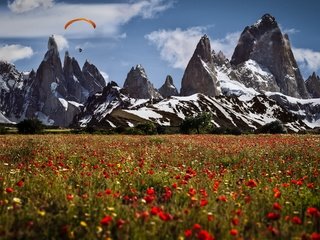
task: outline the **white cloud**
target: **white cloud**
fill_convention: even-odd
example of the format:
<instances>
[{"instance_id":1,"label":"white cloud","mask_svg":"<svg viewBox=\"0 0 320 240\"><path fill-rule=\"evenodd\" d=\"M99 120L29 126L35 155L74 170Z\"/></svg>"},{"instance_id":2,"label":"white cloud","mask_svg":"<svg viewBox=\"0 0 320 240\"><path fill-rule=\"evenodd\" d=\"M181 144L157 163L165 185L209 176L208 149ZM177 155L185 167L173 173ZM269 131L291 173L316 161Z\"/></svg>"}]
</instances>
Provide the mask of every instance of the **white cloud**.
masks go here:
<instances>
[{"instance_id":1,"label":"white cloud","mask_svg":"<svg viewBox=\"0 0 320 240\"><path fill-rule=\"evenodd\" d=\"M296 48L292 48L295 58L298 63L300 67L310 71L316 71L320 70L320 52L314 51L310 49Z\"/></svg>"},{"instance_id":2,"label":"white cloud","mask_svg":"<svg viewBox=\"0 0 320 240\"><path fill-rule=\"evenodd\" d=\"M100 71L101 74L105 80L106 84L108 84L109 80L110 82L109 76L106 72L102 71Z\"/></svg>"},{"instance_id":3,"label":"white cloud","mask_svg":"<svg viewBox=\"0 0 320 240\"><path fill-rule=\"evenodd\" d=\"M222 51L227 58L230 59L231 59L233 53L238 42L241 32L235 32L233 33L228 33L225 37L221 39L217 39L211 40L211 48L216 52Z\"/></svg>"},{"instance_id":4,"label":"white cloud","mask_svg":"<svg viewBox=\"0 0 320 240\"><path fill-rule=\"evenodd\" d=\"M172 5L172 1L156 0L143 0L129 3L103 4L76 4L58 3L54 4L49 8L34 9L33 11L27 11L27 7L21 7L25 12L22 14L15 14L11 11L5 11L2 9L0 16L0 35L2 38L21 37L47 37L53 34L63 35L69 37L80 38L87 37L87 38L100 36L107 37L112 37L116 36L125 37L121 31L121 27L135 17L149 18L154 16L158 13L166 10ZM94 29L84 22L76 22L66 30L64 28L65 23L69 20L81 16L92 19L96 24L98 28ZM49 0L47 5L43 3L48 1L24 0L25 3L41 2L43 6L49 6ZM19 1L15 0L12 4ZM34 4L29 4L33 6Z\"/></svg>"},{"instance_id":5,"label":"white cloud","mask_svg":"<svg viewBox=\"0 0 320 240\"><path fill-rule=\"evenodd\" d=\"M144 37L153 44L155 44L160 52L161 58L166 61L174 68L185 69L200 39L205 33L208 27L192 27L186 30L182 30L178 28L174 30L160 30L152 32ZM216 52L221 51L226 55L226 57L230 58L234 50L240 35L240 32L236 32L227 34L225 38L221 39L217 39L211 40L211 49Z\"/></svg>"},{"instance_id":6,"label":"white cloud","mask_svg":"<svg viewBox=\"0 0 320 240\"><path fill-rule=\"evenodd\" d=\"M160 30L152 32L144 37L156 46L160 52L161 58L166 61L174 68L185 69L194 51L196 46L200 39L204 34L206 28L202 27L193 27L186 30L178 28L174 30Z\"/></svg>"},{"instance_id":7,"label":"white cloud","mask_svg":"<svg viewBox=\"0 0 320 240\"><path fill-rule=\"evenodd\" d=\"M67 39L64 36L60 35L54 35L54 38L57 44L59 52L60 51L61 51L69 48L69 44Z\"/></svg>"},{"instance_id":8,"label":"white cloud","mask_svg":"<svg viewBox=\"0 0 320 240\"><path fill-rule=\"evenodd\" d=\"M293 28L289 28L291 29L285 29L281 31L287 34L291 34L292 35L300 32L300 30Z\"/></svg>"},{"instance_id":9,"label":"white cloud","mask_svg":"<svg viewBox=\"0 0 320 240\"><path fill-rule=\"evenodd\" d=\"M141 1L142 9L141 14L143 18L151 18L155 17L158 13L162 12L172 7L175 1L159 0L150 0L146 1Z\"/></svg>"},{"instance_id":10,"label":"white cloud","mask_svg":"<svg viewBox=\"0 0 320 240\"><path fill-rule=\"evenodd\" d=\"M14 62L18 60L26 58L30 58L34 53L32 49L32 48L24 46L18 45L3 45L5 46L0 46L0 60L2 60L10 62Z\"/></svg>"},{"instance_id":11,"label":"white cloud","mask_svg":"<svg viewBox=\"0 0 320 240\"><path fill-rule=\"evenodd\" d=\"M14 0L10 3L11 2L8 2L8 6L11 11L15 13L20 13L27 12L40 7L44 8L48 8L53 6L54 4L54 0Z\"/></svg>"}]
</instances>

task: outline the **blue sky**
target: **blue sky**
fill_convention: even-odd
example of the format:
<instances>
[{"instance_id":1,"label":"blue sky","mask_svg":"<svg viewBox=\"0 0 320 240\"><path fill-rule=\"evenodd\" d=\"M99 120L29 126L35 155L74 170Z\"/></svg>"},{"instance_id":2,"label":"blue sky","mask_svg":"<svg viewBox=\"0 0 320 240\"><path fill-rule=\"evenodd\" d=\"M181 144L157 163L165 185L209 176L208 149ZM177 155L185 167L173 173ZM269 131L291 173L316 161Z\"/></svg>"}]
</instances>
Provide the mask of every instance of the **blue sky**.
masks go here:
<instances>
[{"instance_id":1,"label":"blue sky","mask_svg":"<svg viewBox=\"0 0 320 240\"><path fill-rule=\"evenodd\" d=\"M254 24L263 14L268 13L274 16L281 27L282 31L288 33L294 53L304 77L315 71L320 75L320 33L318 24L320 8L320 1L316 0L225 0L221 1L211 0L94 0L87 1L70 0L0 0L0 59L14 63L19 71L29 71L33 68L37 69L47 49L47 43L49 36L54 35L58 43L62 62L66 50L77 59L81 67L86 59L97 66L109 80L113 80L122 86L127 74L133 65L141 64L145 69L150 81L158 88L162 86L167 74L172 75L175 84L179 90L184 70L200 38L204 33L209 36L213 50L217 51L222 50L227 57L231 57L240 34L246 26ZM94 30L89 24L82 22L75 23L65 30L64 25L68 20L77 17L84 17L94 20L98 26ZM78 51L79 47L83 49L82 53Z\"/></svg>"}]
</instances>

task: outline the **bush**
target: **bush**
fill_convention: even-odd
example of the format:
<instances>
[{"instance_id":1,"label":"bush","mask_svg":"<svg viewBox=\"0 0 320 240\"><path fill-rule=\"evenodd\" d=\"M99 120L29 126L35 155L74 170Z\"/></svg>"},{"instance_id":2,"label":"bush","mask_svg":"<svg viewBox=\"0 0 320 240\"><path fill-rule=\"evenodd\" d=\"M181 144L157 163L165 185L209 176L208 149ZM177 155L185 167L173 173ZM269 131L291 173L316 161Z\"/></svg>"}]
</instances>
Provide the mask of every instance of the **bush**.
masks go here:
<instances>
[{"instance_id":1,"label":"bush","mask_svg":"<svg viewBox=\"0 0 320 240\"><path fill-rule=\"evenodd\" d=\"M192 133L192 132L196 131L196 133L207 133L211 130L212 126L211 119L212 121L212 117L211 113L205 112L201 112L194 116L188 117L185 118L182 122L180 126L180 132L186 134Z\"/></svg>"},{"instance_id":2,"label":"bush","mask_svg":"<svg viewBox=\"0 0 320 240\"><path fill-rule=\"evenodd\" d=\"M272 122L271 122L264 125L259 128L254 132L259 133L265 133L276 134L280 134L287 133L287 131L285 127L282 123L281 121L277 120Z\"/></svg>"},{"instance_id":3,"label":"bush","mask_svg":"<svg viewBox=\"0 0 320 240\"><path fill-rule=\"evenodd\" d=\"M35 134L40 133L43 131L44 127L42 123L37 119L27 119L22 121L17 124L18 133L25 134Z\"/></svg>"},{"instance_id":4,"label":"bush","mask_svg":"<svg viewBox=\"0 0 320 240\"><path fill-rule=\"evenodd\" d=\"M135 128L139 131L139 129L142 133L143 131L143 134L150 135L157 134L157 127L151 122L145 122L147 123L142 123L137 125Z\"/></svg>"},{"instance_id":5,"label":"bush","mask_svg":"<svg viewBox=\"0 0 320 240\"><path fill-rule=\"evenodd\" d=\"M0 134L7 134L8 133L8 129L4 126L0 126Z\"/></svg>"}]
</instances>

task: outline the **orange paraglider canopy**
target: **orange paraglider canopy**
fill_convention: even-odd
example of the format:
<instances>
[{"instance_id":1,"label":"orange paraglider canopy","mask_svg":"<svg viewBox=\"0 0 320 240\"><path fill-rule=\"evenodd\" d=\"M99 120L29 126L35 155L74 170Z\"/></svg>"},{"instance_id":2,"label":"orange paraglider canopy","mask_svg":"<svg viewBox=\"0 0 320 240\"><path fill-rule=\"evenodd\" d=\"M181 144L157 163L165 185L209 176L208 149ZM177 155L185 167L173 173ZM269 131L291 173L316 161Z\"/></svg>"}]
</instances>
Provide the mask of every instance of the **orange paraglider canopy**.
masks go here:
<instances>
[{"instance_id":1,"label":"orange paraglider canopy","mask_svg":"<svg viewBox=\"0 0 320 240\"><path fill-rule=\"evenodd\" d=\"M95 21L94 23L92 20L84 18L76 18L74 19L73 19L69 21L65 24L64 29L67 29L69 26L70 25L75 22L78 21L85 21L93 26L93 28L97 28L96 27Z\"/></svg>"}]
</instances>

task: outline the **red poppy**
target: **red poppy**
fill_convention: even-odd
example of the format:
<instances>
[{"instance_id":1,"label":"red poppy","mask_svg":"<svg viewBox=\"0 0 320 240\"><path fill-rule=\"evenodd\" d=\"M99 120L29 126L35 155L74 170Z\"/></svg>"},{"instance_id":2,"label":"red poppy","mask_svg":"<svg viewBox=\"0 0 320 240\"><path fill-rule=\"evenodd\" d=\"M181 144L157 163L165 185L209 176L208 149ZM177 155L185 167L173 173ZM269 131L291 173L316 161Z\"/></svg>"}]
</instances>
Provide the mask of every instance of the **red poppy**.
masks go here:
<instances>
[{"instance_id":1,"label":"red poppy","mask_svg":"<svg viewBox=\"0 0 320 240\"><path fill-rule=\"evenodd\" d=\"M107 215L103 218L102 219L100 222L101 225L110 225L108 224L112 221L112 217L108 215Z\"/></svg>"},{"instance_id":2,"label":"red poppy","mask_svg":"<svg viewBox=\"0 0 320 240\"><path fill-rule=\"evenodd\" d=\"M320 240L320 233L314 232L311 234L311 240Z\"/></svg>"},{"instance_id":3,"label":"red poppy","mask_svg":"<svg viewBox=\"0 0 320 240\"><path fill-rule=\"evenodd\" d=\"M153 206L150 211L150 214L153 215L157 215L162 211L161 208L154 206Z\"/></svg>"},{"instance_id":4,"label":"red poppy","mask_svg":"<svg viewBox=\"0 0 320 240\"><path fill-rule=\"evenodd\" d=\"M227 202L227 197L224 195L220 195L217 199L218 201Z\"/></svg>"},{"instance_id":5,"label":"red poppy","mask_svg":"<svg viewBox=\"0 0 320 240\"><path fill-rule=\"evenodd\" d=\"M231 229L229 233L230 233L230 235L234 236L238 235L238 230L236 229Z\"/></svg>"},{"instance_id":6,"label":"red poppy","mask_svg":"<svg viewBox=\"0 0 320 240\"><path fill-rule=\"evenodd\" d=\"M72 194L67 194L67 197L66 195L67 200L71 201L72 199L73 201L74 195Z\"/></svg>"},{"instance_id":7,"label":"red poppy","mask_svg":"<svg viewBox=\"0 0 320 240\"><path fill-rule=\"evenodd\" d=\"M202 207L207 205L208 204L208 200L206 199L201 199L200 202L200 206L202 206Z\"/></svg>"},{"instance_id":8,"label":"red poppy","mask_svg":"<svg viewBox=\"0 0 320 240\"><path fill-rule=\"evenodd\" d=\"M121 229L124 224L125 224L125 220L121 219L118 219L116 224L118 229Z\"/></svg>"},{"instance_id":9,"label":"red poppy","mask_svg":"<svg viewBox=\"0 0 320 240\"><path fill-rule=\"evenodd\" d=\"M105 192L106 195L110 195L112 192L112 190L110 189L106 189Z\"/></svg>"},{"instance_id":10,"label":"red poppy","mask_svg":"<svg viewBox=\"0 0 320 240\"><path fill-rule=\"evenodd\" d=\"M282 206L277 202L273 204L273 209L277 210L281 210Z\"/></svg>"},{"instance_id":11,"label":"red poppy","mask_svg":"<svg viewBox=\"0 0 320 240\"><path fill-rule=\"evenodd\" d=\"M188 238L192 236L192 230L190 229L188 229L184 231L184 234L186 238Z\"/></svg>"},{"instance_id":12,"label":"red poppy","mask_svg":"<svg viewBox=\"0 0 320 240\"><path fill-rule=\"evenodd\" d=\"M214 238L210 233L205 230L201 230L197 235L197 238L200 240L214 240Z\"/></svg>"},{"instance_id":13,"label":"red poppy","mask_svg":"<svg viewBox=\"0 0 320 240\"><path fill-rule=\"evenodd\" d=\"M251 179L246 183L246 187L247 186L252 188L257 186L257 182L253 179Z\"/></svg>"},{"instance_id":14,"label":"red poppy","mask_svg":"<svg viewBox=\"0 0 320 240\"><path fill-rule=\"evenodd\" d=\"M155 194L155 190L151 187L152 188L148 188L146 191L147 195L154 195Z\"/></svg>"},{"instance_id":15,"label":"red poppy","mask_svg":"<svg viewBox=\"0 0 320 240\"><path fill-rule=\"evenodd\" d=\"M318 209L314 207L310 207L306 209L308 210L306 211L309 216L316 216L316 217L320 216L320 213Z\"/></svg>"},{"instance_id":16,"label":"red poppy","mask_svg":"<svg viewBox=\"0 0 320 240\"><path fill-rule=\"evenodd\" d=\"M291 220L291 222L295 224L300 225L302 224L302 220L297 216L294 216Z\"/></svg>"},{"instance_id":17,"label":"red poppy","mask_svg":"<svg viewBox=\"0 0 320 240\"><path fill-rule=\"evenodd\" d=\"M233 218L231 222L232 222L233 225L239 225L240 221L239 218Z\"/></svg>"},{"instance_id":18,"label":"red poppy","mask_svg":"<svg viewBox=\"0 0 320 240\"><path fill-rule=\"evenodd\" d=\"M22 187L24 185L24 181L22 180L19 181L15 184L19 187Z\"/></svg>"},{"instance_id":19,"label":"red poppy","mask_svg":"<svg viewBox=\"0 0 320 240\"><path fill-rule=\"evenodd\" d=\"M202 228L200 224L196 223L197 224L194 224L192 229L196 231L202 230L200 229Z\"/></svg>"},{"instance_id":20,"label":"red poppy","mask_svg":"<svg viewBox=\"0 0 320 240\"><path fill-rule=\"evenodd\" d=\"M164 221L168 221L173 219L172 215L171 215L168 213L167 213L160 211L158 215L160 219Z\"/></svg>"},{"instance_id":21,"label":"red poppy","mask_svg":"<svg viewBox=\"0 0 320 240\"><path fill-rule=\"evenodd\" d=\"M6 192L8 193L12 193L14 191L13 188L12 188L8 187L10 188L6 188Z\"/></svg>"},{"instance_id":22,"label":"red poppy","mask_svg":"<svg viewBox=\"0 0 320 240\"><path fill-rule=\"evenodd\" d=\"M280 214L278 213L273 212L269 212L267 215L267 218L271 220L278 220L280 218Z\"/></svg>"},{"instance_id":23,"label":"red poppy","mask_svg":"<svg viewBox=\"0 0 320 240\"><path fill-rule=\"evenodd\" d=\"M192 188L190 188L188 192L190 196L194 196L196 193L196 189Z\"/></svg>"}]
</instances>

